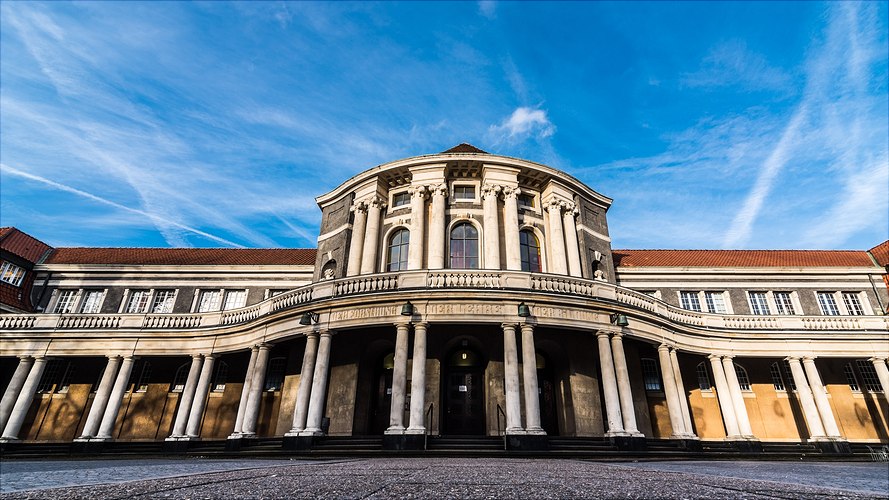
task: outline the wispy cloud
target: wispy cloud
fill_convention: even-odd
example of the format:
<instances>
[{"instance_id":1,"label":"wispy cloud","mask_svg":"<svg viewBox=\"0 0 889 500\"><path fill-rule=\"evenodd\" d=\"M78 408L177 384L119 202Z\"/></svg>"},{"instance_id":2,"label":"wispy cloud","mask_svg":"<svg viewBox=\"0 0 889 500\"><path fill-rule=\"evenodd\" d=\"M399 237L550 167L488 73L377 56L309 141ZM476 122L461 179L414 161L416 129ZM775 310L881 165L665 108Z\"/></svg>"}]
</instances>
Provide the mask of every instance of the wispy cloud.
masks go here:
<instances>
[{"instance_id":1,"label":"wispy cloud","mask_svg":"<svg viewBox=\"0 0 889 500\"><path fill-rule=\"evenodd\" d=\"M712 87L739 86L751 90L790 90L792 82L791 76L781 68L771 65L765 57L748 49L746 43L740 40L732 40L720 44L712 48L710 52L703 60L699 69L691 73L687 73L682 76L681 83L690 87Z\"/></svg>"},{"instance_id":2,"label":"wispy cloud","mask_svg":"<svg viewBox=\"0 0 889 500\"><path fill-rule=\"evenodd\" d=\"M496 16L497 3L493 0L482 0L478 2L478 9L480 14L485 17L489 19L494 19Z\"/></svg>"},{"instance_id":3,"label":"wispy cloud","mask_svg":"<svg viewBox=\"0 0 889 500\"><path fill-rule=\"evenodd\" d=\"M115 202L92 194L15 168L4 164L0 163L0 169L6 173L44 184L56 189L83 197L92 201L107 205L117 209L135 214L141 215L153 221L172 226L177 228L228 246L243 248L243 246L228 240L180 223L176 221L165 219L155 214L146 211L125 206Z\"/></svg>"}]
</instances>

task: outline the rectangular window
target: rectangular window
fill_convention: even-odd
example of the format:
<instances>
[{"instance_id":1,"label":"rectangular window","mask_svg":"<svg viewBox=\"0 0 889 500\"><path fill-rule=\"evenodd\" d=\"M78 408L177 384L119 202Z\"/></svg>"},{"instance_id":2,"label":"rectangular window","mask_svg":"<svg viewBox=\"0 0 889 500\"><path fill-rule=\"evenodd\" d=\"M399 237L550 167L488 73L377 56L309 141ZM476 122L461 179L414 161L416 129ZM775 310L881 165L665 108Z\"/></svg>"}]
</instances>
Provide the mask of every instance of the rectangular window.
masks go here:
<instances>
[{"instance_id":1,"label":"rectangular window","mask_svg":"<svg viewBox=\"0 0 889 500\"><path fill-rule=\"evenodd\" d=\"M818 292L817 297L820 308L823 315L839 315L839 309L834 296L833 292Z\"/></svg>"},{"instance_id":2,"label":"rectangular window","mask_svg":"<svg viewBox=\"0 0 889 500\"><path fill-rule=\"evenodd\" d=\"M392 208L394 208L409 205L410 203L410 193L406 191L405 192L397 193L393 195Z\"/></svg>"},{"instance_id":3,"label":"rectangular window","mask_svg":"<svg viewBox=\"0 0 889 500\"><path fill-rule=\"evenodd\" d=\"M699 388L702 391L711 391L711 383L709 378L709 374L705 363L702 362L698 364L696 368L696 372L698 380Z\"/></svg>"},{"instance_id":4,"label":"rectangular window","mask_svg":"<svg viewBox=\"0 0 889 500\"><path fill-rule=\"evenodd\" d=\"M73 310L77 296L77 290L61 290L58 295L58 299L53 312L57 314L65 314L73 312Z\"/></svg>"},{"instance_id":5,"label":"rectangular window","mask_svg":"<svg viewBox=\"0 0 889 500\"><path fill-rule=\"evenodd\" d=\"M741 391L751 391L751 386L749 378L745 368L735 364L735 369Z\"/></svg>"},{"instance_id":6,"label":"rectangular window","mask_svg":"<svg viewBox=\"0 0 889 500\"><path fill-rule=\"evenodd\" d=\"M844 374L846 378L848 384L850 388L853 392L860 392L860 386L854 373L854 371L851 363L844 364Z\"/></svg>"},{"instance_id":7,"label":"rectangular window","mask_svg":"<svg viewBox=\"0 0 889 500\"><path fill-rule=\"evenodd\" d=\"M470 185L455 185L453 189L454 193L454 199L466 201L467 200L473 200L476 198L475 193L475 187Z\"/></svg>"},{"instance_id":8,"label":"rectangular window","mask_svg":"<svg viewBox=\"0 0 889 500\"><path fill-rule=\"evenodd\" d=\"M175 299L175 290L157 290L153 299L151 309L151 313L172 313Z\"/></svg>"},{"instance_id":9,"label":"rectangular window","mask_svg":"<svg viewBox=\"0 0 889 500\"><path fill-rule=\"evenodd\" d=\"M10 262L4 261L0 267L0 281L10 284L17 287L21 285L25 273L24 269Z\"/></svg>"},{"instance_id":10,"label":"rectangular window","mask_svg":"<svg viewBox=\"0 0 889 500\"><path fill-rule=\"evenodd\" d=\"M866 360L856 360L857 367L862 379L863 384L866 390L870 392L883 392L876 370L873 364Z\"/></svg>"},{"instance_id":11,"label":"rectangular window","mask_svg":"<svg viewBox=\"0 0 889 500\"><path fill-rule=\"evenodd\" d=\"M131 290L125 313L138 314L147 313L149 301L151 295L150 290Z\"/></svg>"},{"instance_id":12,"label":"rectangular window","mask_svg":"<svg viewBox=\"0 0 889 500\"><path fill-rule=\"evenodd\" d=\"M648 358L642 358L641 363L643 375L643 379L646 391L662 391L662 385L657 363L654 359Z\"/></svg>"},{"instance_id":13,"label":"rectangular window","mask_svg":"<svg viewBox=\"0 0 889 500\"><path fill-rule=\"evenodd\" d=\"M702 311L699 296L699 292L695 291L680 291L680 304L683 309L700 312Z\"/></svg>"},{"instance_id":14,"label":"rectangular window","mask_svg":"<svg viewBox=\"0 0 889 500\"><path fill-rule=\"evenodd\" d=\"M796 391L796 387L795 383L790 366L789 361L785 360L783 362L783 369L784 379L787 385L792 391Z\"/></svg>"},{"instance_id":15,"label":"rectangular window","mask_svg":"<svg viewBox=\"0 0 889 500\"><path fill-rule=\"evenodd\" d=\"M80 310L81 313L99 313L104 293L102 290L89 290L83 292L83 298Z\"/></svg>"},{"instance_id":16,"label":"rectangular window","mask_svg":"<svg viewBox=\"0 0 889 500\"><path fill-rule=\"evenodd\" d=\"M842 295L843 300L849 315L864 315L864 310L861 302L858 293L852 292L843 292Z\"/></svg>"},{"instance_id":17,"label":"rectangular window","mask_svg":"<svg viewBox=\"0 0 889 500\"><path fill-rule=\"evenodd\" d=\"M146 360L143 363L142 369L141 371L135 387L136 392L146 392L150 383L152 372L152 367L150 362Z\"/></svg>"},{"instance_id":18,"label":"rectangular window","mask_svg":"<svg viewBox=\"0 0 889 500\"><path fill-rule=\"evenodd\" d=\"M755 315L769 315L770 312L765 292L748 292L751 310L751 313Z\"/></svg>"},{"instance_id":19,"label":"rectangular window","mask_svg":"<svg viewBox=\"0 0 889 500\"><path fill-rule=\"evenodd\" d=\"M791 298L791 292L774 292L773 296L776 304L777 314L782 315L791 315L795 314L795 310Z\"/></svg>"},{"instance_id":20,"label":"rectangular window","mask_svg":"<svg viewBox=\"0 0 889 500\"><path fill-rule=\"evenodd\" d=\"M220 307L220 301L221 299L219 290L205 290L200 293L198 312L205 312L218 311Z\"/></svg>"},{"instance_id":21,"label":"rectangular window","mask_svg":"<svg viewBox=\"0 0 889 500\"><path fill-rule=\"evenodd\" d=\"M517 198L517 203L519 208L534 208L535 204L534 203L535 198L534 195L528 194L520 194Z\"/></svg>"},{"instance_id":22,"label":"rectangular window","mask_svg":"<svg viewBox=\"0 0 889 500\"><path fill-rule=\"evenodd\" d=\"M246 304L246 290L228 290L225 294L225 298L223 308L223 310L227 310L236 309L242 307Z\"/></svg>"},{"instance_id":23,"label":"rectangular window","mask_svg":"<svg viewBox=\"0 0 889 500\"><path fill-rule=\"evenodd\" d=\"M708 312L713 313L725 314L727 310L724 297L724 293L720 291L718 292L708 291L704 293Z\"/></svg>"}]
</instances>

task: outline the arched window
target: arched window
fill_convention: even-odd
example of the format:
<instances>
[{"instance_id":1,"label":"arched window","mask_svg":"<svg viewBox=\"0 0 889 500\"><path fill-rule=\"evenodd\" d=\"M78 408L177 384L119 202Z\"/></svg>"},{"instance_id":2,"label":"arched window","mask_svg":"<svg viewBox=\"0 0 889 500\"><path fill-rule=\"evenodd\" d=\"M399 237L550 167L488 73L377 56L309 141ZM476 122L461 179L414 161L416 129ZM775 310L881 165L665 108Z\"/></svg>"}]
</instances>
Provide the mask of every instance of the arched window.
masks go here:
<instances>
[{"instance_id":1,"label":"arched window","mask_svg":"<svg viewBox=\"0 0 889 500\"><path fill-rule=\"evenodd\" d=\"M702 362L696 366L696 372L698 380L699 388L702 391L711 391L711 387L712 387L706 363Z\"/></svg>"},{"instance_id":2,"label":"arched window","mask_svg":"<svg viewBox=\"0 0 889 500\"><path fill-rule=\"evenodd\" d=\"M530 230L522 230L520 233L520 244L521 268L523 271L536 272L541 272L541 268L540 247L539 242L535 234Z\"/></svg>"},{"instance_id":3,"label":"arched window","mask_svg":"<svg viewBox=\"0 0 889 500\"><path fill-rule=\"evenodd\" d=\"M276 357L269 360L264 389L266 391L277 391L281 389L284 381L286 364L286 358L282 357Z\"/></svg>"},{"instance_id":4,"label":"arched window","mask_svg":"<svg viewBox=\"0 0 889 500\"><path fill-rule=\"evenodd\" d=\"M450 242L450 268L457 269L475 269L479 268L479 237L477 229L471 223L465 222L456 225L451 231Z\"/></svg>"},{"instance_id":5,"label":"arched window","mask_svg":"<svg viewBox=\"0 0 889 500\"><path fill-rule=\"evenodd\" d=\"M185 363L180 366L177 370L172 384L171 385L171 392L183 392L184 388L186 384L190 368L190 363Z\"/></svg>"},{"instance_id":6,"label":"arched window","mask_svg":"<svg viewBox=\"0 0 889 500\"><path fill-rule=\"evenodd\" d=\"M749 378L746 370L741 366L737 364L734 364L740 388L743 391L752 391L751 386Z\"/></svg>"},{"instance_id":7,"label":"arched window","mask_svg":"<svg viewBox=\"0 0 889 500\"><path fill-rule=\"evenodd\" d=\"M406 229L401 229L394 232L390 238L388 246L387 271L394 271L407 270L409 239L409 231Z\"/></svg>"}]
</instances>

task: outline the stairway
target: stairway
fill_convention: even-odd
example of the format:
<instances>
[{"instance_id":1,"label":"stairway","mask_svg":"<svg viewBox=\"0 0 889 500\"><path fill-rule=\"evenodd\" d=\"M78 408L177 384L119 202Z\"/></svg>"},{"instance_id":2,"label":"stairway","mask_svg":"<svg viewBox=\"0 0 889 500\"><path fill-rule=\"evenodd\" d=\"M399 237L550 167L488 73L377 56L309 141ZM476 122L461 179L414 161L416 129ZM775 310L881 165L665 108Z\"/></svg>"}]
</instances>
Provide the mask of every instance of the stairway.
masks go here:
<instances>
[{"instance_id":1,"label":"stairway","mask_svg":"<svg viewBox=\"0 0 889 500\"><path fill-rule=\"evenodd\" d=\"M428 436L426 455L461 456L501 456L506 454L503 438L496 436Z\"/></svg>"}]
</instances>

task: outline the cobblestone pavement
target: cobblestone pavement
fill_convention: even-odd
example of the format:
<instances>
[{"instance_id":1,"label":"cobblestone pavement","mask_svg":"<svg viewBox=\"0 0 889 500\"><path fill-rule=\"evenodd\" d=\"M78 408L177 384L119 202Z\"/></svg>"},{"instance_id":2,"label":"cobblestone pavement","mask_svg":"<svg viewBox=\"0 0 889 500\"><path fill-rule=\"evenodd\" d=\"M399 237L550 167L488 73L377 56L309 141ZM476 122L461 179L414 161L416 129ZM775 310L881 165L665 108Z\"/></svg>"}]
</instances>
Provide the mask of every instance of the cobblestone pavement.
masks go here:
<instances>
[{"instance_id":1,"label":"cobblestone pavement","mask_svg":"<svg viewBox=\"0 0 889 500\"><path fill-rule=\"evenodd\" d=\"M124 483L19 491L1 494L3 498L46 498L56 500L71 498L341 498L707 498L784 498L789 499L832 498L889 498L886 488L872 490L881 484L867 481L888 472L886 464L854 463L726 462L692 462L678 463L650 462L627 464L601 463L579 460L525 459L419 458L378 458L322 461L219 460L65 461L1 461L3 484L23 484L22 476L68 476L56 484L69 484L82 476L81 484L101 477L131 481ZM829 475L836 471L844 479L827 488L800 481L808 475ZM44 479L31 489L51 487L51 480ZM771 480L765 481L749 477L765 475ZM152 474L165 477L144 480Z\"/></svg>"}]
</instances>

